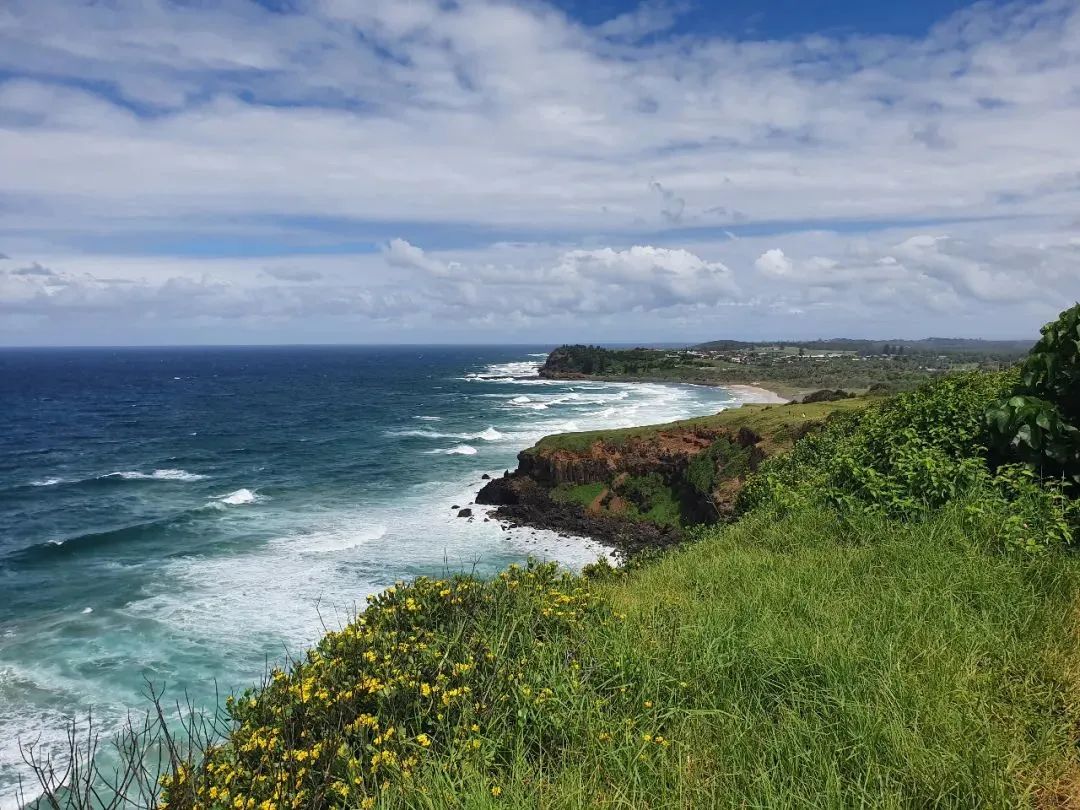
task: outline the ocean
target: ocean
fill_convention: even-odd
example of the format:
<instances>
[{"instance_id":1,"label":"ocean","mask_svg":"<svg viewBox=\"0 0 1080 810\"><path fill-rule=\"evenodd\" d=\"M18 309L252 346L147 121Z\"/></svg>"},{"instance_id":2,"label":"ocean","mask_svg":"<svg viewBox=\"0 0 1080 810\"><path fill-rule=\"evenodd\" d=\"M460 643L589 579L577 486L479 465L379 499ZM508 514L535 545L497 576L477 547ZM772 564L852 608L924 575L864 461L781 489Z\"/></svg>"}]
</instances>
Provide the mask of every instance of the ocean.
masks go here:
<instances>
[{"instance_id":1,"label":"ocean","mask_svg":"<svg viewBox=\"0 0 1080 810\"><path fill-rule=\"evenodd\" d=\"M253 685L270 665L303 650L362 607L366 596L404 578L463 570L487 574L532 555L577 568L606 552L590 541L526 529L503 530L496 521L457 518L455 508L469 506L482 480L514 466L516 453L548 433L645 424L705 414L736 404L737 396L723 389L691 386L541 380L536 374L545 347L409 347L0 349L0 806L12 806L22 765L19 739L60 750L67 720L92 710L100 730L118 727L129 710L144 708L147 682L206 707L220 694Z\"/></svg>"}]
</instances>

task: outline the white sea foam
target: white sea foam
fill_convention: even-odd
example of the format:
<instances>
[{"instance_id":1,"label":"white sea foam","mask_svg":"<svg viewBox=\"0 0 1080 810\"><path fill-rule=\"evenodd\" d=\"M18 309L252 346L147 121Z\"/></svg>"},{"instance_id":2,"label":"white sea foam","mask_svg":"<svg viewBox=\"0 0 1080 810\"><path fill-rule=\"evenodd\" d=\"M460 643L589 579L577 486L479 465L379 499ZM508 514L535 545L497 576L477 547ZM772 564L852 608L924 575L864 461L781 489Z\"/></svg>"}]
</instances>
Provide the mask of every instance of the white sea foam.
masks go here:
<instances>
[{"instance_id":1,"label":"white sea foam","mask_svg":"<svg viewBox=\"0 0 1080 810\"><path fill-rule=\"evenodd\" d=\"M260 500L260 496L256 495L252 490L246 488L242 488L216 499L218 503L226 505L242 505L252 503Z\"/></svg>"},{"instance_id":2,"label":"white sea foam","mask_svg":"<svg viewBox=\"0 0 1080 810\"><path fill-rule=\"evenodd\" d=\"M511 404L517 404L517 405L530 403L532 400L527 396L522 395L513 397L509 400Z\"/></svg>"},{"instance_id":3,"label":"white sea foam","mask_svg":"<svg viewBox=\"0 0 1080 810\"><path fill-rule=\"evenodd\" d=\"M441 451L447 455L476 455L478 451L473 446L463 444Z\"/></svg>"},{"instance_id":4,"label":"white sea foam","mask_svg":"<svg viewBox=\"0 0 1080 810\"><path fill-rule=\"evenodd\" d=\"M513 362L489 365L481 372L472 372L465 375L462 379L472 381L505 382L514 381L519 378L535 378L541 364L534 361L517 361Z\"/></svg>"},{"instance_id":5,"label":"white sea foam","mask_svg":"<svg viewBox=\"0 0 1080 810\"><path fill-rule=\"evenodd\" d=\"M48 478L31 482L30 486L40 487L53 486L62 483L63 479L55 477Z\"/></svg>"},{"instance_id":6,"label":"white sea foam","mask_svg":"<svg viewBox=\"0 0 1080 810\"><path fill-rule=\"evenodd\" d=\"M490 442L504 440L508 436L492 427L489 427L478 433L453 433L423 430L390 431L387 435L399 437L412 437L438 439L457 439L466 441L479 439Z\"/></svg>"},{"instance_id":7,"label":"white sea foam","mask_svg":"<svg viewBox=\"0 0 1080 810\"><path fill-rule=\"evenodd\" d=\"M126 480L157 480L184 481L189 482L203 480L208 476L189 472L181 469L156 469L151 474L138 471L123 471L110 473L101 477L116 477Z\"/></svg>"},{"instance_id":8,"label":"white sea foam","mask_svg":"<svg viewBox=\"0 0 1080 810\"><path fill-rule=\"evenodd\" d=\"M422 415L414 416L414 419L425 421L441 421L442 417L438 416Z\"/></svg>"},{"instance_id":9,"label":"white sea foam","mask_svg":"<svg viewBox=\"0 0 1080 810\"><path fill-rule=\"evenodd\" d=\"M298 537L292 537L275 542L279 545L287 543L289 552L305 554L326 554L346 551L380 539L386 535L388 528L384 525L378 525L357 529L352 523L318 530Z\"/></svg>"}]
</instances>

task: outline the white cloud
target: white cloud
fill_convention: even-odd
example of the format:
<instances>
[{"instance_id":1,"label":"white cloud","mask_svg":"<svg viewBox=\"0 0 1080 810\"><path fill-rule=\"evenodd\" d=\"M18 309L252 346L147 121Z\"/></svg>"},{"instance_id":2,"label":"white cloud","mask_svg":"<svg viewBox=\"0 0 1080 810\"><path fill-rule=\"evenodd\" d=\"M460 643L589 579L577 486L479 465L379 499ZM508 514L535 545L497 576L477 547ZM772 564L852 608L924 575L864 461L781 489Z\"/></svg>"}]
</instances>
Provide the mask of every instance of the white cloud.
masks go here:
<instances>
[{"instance_id":1,"label":"white cloud","mask_svg":"<svg viewBox=\"0 0 1080 810\"><path fill-rule=\"evenodd\" d=\"M70 279L66 292L4 275L0 307L31 297L39 306L172 294L218 312L364 311L473 320L570 316L589 327L616 313L640 315L639 327L661 330L697 306L795 312L808 325L823 311L868 315L894 298L951 313L991 308L1018 332L1033 330L1050 297L1071 290L1080 271L1066 223L1080 222L1080 102L1074 82L1080 67L1080 7L1070 0L972 5L919 39L819 35L796 41L747 41L667 33L681 6L651 2L597 27L581 25L543 2L402 0L311 0L282 15L245 0L180 5L162 0L75 4L54 0L13 0L0 6L0 76L0 143L4 249L28 268L35 259L59 273L128 278L127 287ZM279 247L280 261L245 264L169 258L191 237ZM294 255L353 241L385 246L380 254L340 259L368 274L360 282L343 268L315 270ZM908 315L908 330L929 330L935 315ZM509 236L531 244L518 250L497 243ZM189 279L190 287L164 287L171 277ZM930 244L907 240L927 234L944 237ZM875 223L857 236L852 220ZM439 250L448 240L470 249ZM410 285L404 301L392 285Z\"/></svg>"},{"instance_id":2,"label":"white cloud","mask_svg":"<svg viewBox=\"0 0 1080 810\"><path fill-rule=\"evenodd\" d=\"M422 270L435 276L443 276L447 274L448 269L446 265L427 257L424 250L400 238L393 238L387 245L384 251L388 262L391 266Z\"/></svg>"},{"instance_id":3,"label":"white cloud","mask_svg":"<svg viewBox=\"0 0 1080 810\"><path fill-rule=\"evenodd\" d=\"M852 38L748 43L706 37L623 47L541 5L335 2L314 4L305 15L271 14L241 1L208 6L65 3L37 0L0 11L0 67L37 76L0 84L0 105L8 125L0 133L7 192L48 199L73 217L84 216L102 200L121 203L114 226L132 217L123 203L138 195L140 211L169 215L278 213L615 231L680 224L723 224L733 208L752 220L953 216L1046 212L1056 194L1076 201L1077 182L1055 191L1052 180L1080 172L1080 153L1071 134L1080 124L1071 78L1080 64L1080 10L1060 2L972 8L918 42ZM124 99L156 109L148 119L117 103L113 93L73 89L83 80L117 84ZM650 200L650 180L677 195L679 212ZM662 6L644 6L632 19L667 15Z\"/></svg>"},{"instance_id":4,"label":"white cloud","mask_svg":"<svg viewBox=\"0 0 1080 810\"><path fill-rule=\"evenodd\" d=\"M624 41L635 42L651 35L660 33L669 29L674 25L680 14L686 10L685 4L675 4L664 2L642 2L637 8L619 15L597 26L596 30L601 36Z\"/></svg>"},{"instance_id":5,"label":"white cloud","mask_svg":"<svg viewBox=\"0 0 1080 810\"><path fill-rule=\"evenodd\" d=\"M793 266L791 262L785 255L782 249L772 248L761 254L755 262L756 269L763 274L780 278L792 276Z\"/></svg>"}]
</instances>

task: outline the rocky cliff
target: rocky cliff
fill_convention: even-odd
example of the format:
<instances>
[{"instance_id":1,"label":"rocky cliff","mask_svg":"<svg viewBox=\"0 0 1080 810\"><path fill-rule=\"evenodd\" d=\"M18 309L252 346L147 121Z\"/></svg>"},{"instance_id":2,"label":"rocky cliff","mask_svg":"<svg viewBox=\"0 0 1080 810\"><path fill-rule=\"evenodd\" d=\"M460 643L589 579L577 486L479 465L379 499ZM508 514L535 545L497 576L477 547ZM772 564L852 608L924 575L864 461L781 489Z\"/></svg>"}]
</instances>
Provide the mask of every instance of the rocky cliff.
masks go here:
<instances>
[{"instance_id":1,"label":"rocky cliff","mask_svg":"<svg viewBox=\"0 0 1080 810\"><path fill-rule=\"evenodd\" d=\"M797 438L819 425L833 411L862 407L857 400L780 406L748 405L706 418L652 427L549 437L519 455L517 469L487 483L477 496L477 503L496 506L496 516L504 521L595 537L627 553L680 542L687 526L729 520L744 480L766 457L789 448Z\"/></svg>"}]
</instances>

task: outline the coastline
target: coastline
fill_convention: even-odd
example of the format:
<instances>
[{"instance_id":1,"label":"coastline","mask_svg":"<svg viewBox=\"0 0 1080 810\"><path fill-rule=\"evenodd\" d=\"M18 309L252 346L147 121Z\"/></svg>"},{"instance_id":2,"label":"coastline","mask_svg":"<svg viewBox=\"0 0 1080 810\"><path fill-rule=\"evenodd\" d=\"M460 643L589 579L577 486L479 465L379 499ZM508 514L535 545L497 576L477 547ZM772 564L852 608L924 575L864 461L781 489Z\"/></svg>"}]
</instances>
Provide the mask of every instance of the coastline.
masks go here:
<instances>
[{"instance_id":1,"label":"coastline","mask_svg":"<svg viewBox=\"0 0 1080 810\"><path fill-rule=\"evenodd\" d=\"M672 385L692 385L726 389L748 396L743 401L749 403L774 404L784 404L792 401L810 390L788 386L778 382L756 381L752 384L727 382L720 380L682 380L659 376L604 375L569 373L554 373L548 372L540 375L544 379L567 381L577 380L603 382L615 382Z\"/></svg>"},{"instance_id":2,"label":"coastline","mask_svg":"<svg viewBox=\"0 0 1080 810\"><path fill-rule=\"evenodd\" d=\"M659 526L649 521L631 519L602 513L593 504L586 508L579 504L567 503L553 497L547 475L537 479L530 453L534 446L519 451L517 466L500 477L492 476L473 497L472 505L486 507L485 518L496 522L506 531L512 528L548 531L562 538L589 541L619 555L631 556L642 551L670 547L683 541L683 529L677 526ZM714 415L739 410L748 405L783 405L791 402L776 392L759 386L744 384L715 385L709 386L723 388L736 396L736 403L718 409ZM695 384L663 380L618 380L608 377L575 376L548 379L580 379L675 386ZM630 428L611 428L615 430L649 429L654 424L644 423ZM584 431L588 434L604 434L602 430ZM656 471L665 464L658 457Z\"/></svg>"},{"instance_id":3,"label":"coastline","mask_svg":"<svg viewBox=\"0 0 1080 810\"><path fill-rule=\"evenodd\" d=\"M715 385L732 391L738 394L744 395L748 398L743 400L743 404L786 404L793 401L776 391L758 385L715 383Z\"/></svg>"}]
</instances>

